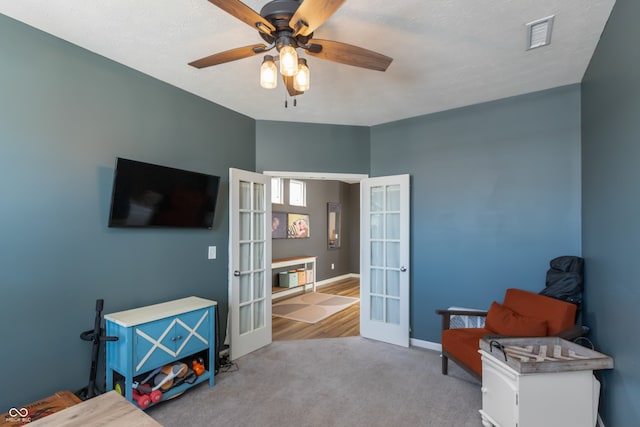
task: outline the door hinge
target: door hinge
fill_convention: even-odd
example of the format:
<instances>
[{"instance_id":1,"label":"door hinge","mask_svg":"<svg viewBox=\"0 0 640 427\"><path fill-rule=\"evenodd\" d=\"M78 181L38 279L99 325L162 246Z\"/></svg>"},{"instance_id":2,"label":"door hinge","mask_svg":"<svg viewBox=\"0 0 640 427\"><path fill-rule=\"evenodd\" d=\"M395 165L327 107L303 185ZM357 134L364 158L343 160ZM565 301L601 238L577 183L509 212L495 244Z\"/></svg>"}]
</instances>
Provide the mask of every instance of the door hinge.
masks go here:
<instances>
[{"instance_id":1,"label":"door hinge","mask_svg":"<svg viewBox=\"0 0 640 427\"><path fill-rule=\"evenodd\" d=\"M517 402L519 402L518 398L518 394L516 394L515 397L515 401L516 407L519 403Z\"/></svg>"}]
</instances>

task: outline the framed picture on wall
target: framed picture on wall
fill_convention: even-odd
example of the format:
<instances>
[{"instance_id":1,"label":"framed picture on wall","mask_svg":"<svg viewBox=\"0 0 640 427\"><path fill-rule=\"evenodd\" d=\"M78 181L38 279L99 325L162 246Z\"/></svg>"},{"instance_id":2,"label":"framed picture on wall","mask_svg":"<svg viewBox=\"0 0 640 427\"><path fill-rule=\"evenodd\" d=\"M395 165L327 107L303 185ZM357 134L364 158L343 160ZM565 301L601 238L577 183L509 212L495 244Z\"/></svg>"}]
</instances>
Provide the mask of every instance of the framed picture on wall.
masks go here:
<instances>
[{"instance_id":1,"label":"framed picture on wall","mask_svg":"<svg viewBox=\"0 0 640 427\"><path fill-rule=\"evenodd\" d=\"M273 212L272 215L272 239L283 239L287 238L287 213Z\"/></svg>"},{"instance_id":2,"label":"framed picture on wall","mask_svg":"<svg viewBox=\"0 0 640 427\"><path fill-rule=\"evenodd\" d=\"M301 214L289 213L287 221L287 238L309 238L310 236L309 214Z\"/></svg>"}]
</instances>

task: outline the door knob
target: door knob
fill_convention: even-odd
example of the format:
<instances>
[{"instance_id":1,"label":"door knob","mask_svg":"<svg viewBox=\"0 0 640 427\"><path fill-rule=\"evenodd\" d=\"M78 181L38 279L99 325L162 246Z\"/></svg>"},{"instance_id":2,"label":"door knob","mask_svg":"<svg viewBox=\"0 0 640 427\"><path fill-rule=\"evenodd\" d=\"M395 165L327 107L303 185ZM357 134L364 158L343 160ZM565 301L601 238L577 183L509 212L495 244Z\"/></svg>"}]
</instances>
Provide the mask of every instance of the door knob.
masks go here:
<instances>
[{"instance_id":1,"label":"door knob","mask_svg":"<svg viewBox=\"0 0 640 427\"><path fill-rule=\"evenodd\" d=\"M233 274L235 277L239 277L241 275L240 271L236 270L235 270Z\"/></svg>"},{"instance_id":2,"label":"door knob","mask_svg":"<svg viewBox=\"0 0 640 427\"><path fill-rule=\"evenodd\" d=\"M406 272L407 270L408 269L404 266L401 266L400 271L402 272Z\"/></svg>"}]
</instances>

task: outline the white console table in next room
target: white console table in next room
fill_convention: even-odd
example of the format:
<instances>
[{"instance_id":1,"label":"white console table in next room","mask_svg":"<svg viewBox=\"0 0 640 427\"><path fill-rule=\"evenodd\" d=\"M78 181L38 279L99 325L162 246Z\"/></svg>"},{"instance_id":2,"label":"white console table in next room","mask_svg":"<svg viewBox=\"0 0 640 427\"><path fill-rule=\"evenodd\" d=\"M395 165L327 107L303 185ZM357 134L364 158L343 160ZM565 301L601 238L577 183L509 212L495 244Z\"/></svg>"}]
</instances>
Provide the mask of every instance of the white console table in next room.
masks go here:
<instances>
[{"instance_id":1,"label":"white console table in next room","mask_svg":"<svg viewBox=\"0 0 640 427\"><path fill-rule=\"evenodd\" d=\"M316 264L317 256L297 256L295 257L276 259L272 260L272 269L275 269L289 267L304 265L306 270L306 265L310 265L311 277L306 279L305 288L308 283L312 285L313 292L316 292Z\"/></svg>"}]
</instances>

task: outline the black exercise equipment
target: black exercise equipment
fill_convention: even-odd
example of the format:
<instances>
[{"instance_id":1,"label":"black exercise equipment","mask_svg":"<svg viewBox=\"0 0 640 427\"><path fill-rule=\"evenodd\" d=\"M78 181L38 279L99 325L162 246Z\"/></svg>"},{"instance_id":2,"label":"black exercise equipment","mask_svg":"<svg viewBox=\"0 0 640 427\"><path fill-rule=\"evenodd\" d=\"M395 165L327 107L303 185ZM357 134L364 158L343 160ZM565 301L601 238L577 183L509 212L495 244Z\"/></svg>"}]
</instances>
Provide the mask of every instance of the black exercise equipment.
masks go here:
<instances>
[{"instance_id":1,"label":"black exercise equipment","mask_svg":"<svg viewBox=\"0 0 640 427\"><path fill-rule=\"evenodd\" d=\"M93 345L92 350L91 367L89 381L88 385L75 393L81 400L86 400L96 396L104 392L105 391L99 389L96 383L97 367L100 349L100 341L117 341L118 337L103 336L102 319L102 314L104 300L99 298L96 302L96 315L94 325L94 329L85 331L80 334L80 338L84 341L92 341Z\"/></svg>"}]
</instances>

